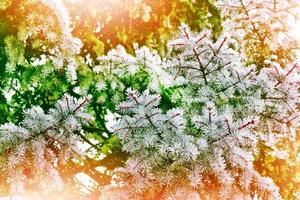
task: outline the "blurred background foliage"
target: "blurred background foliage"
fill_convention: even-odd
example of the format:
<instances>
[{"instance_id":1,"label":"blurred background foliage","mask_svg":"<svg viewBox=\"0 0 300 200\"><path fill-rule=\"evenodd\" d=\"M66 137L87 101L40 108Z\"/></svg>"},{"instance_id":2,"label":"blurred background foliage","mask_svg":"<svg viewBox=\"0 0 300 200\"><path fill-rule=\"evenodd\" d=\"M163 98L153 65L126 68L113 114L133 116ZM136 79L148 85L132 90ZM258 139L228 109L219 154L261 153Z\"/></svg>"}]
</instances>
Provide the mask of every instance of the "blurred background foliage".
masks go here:
<instances>
[{"instance_id":1,"label":"blurred background foliage","mask_svg":"<svg viewBox=\"0 0 300 200\"><path fill-rule=\"evenodd\" d=\"M125 0L121 1L115 0L107 0L103 1L95 0L90 0L87 5L84 0L77 3L69 2L68 8L70 9L74 24L74 34L82 39L88 52L94 55L101 55L116 45L121 44L128 50L132 52L132 44L137 43L141 45L146 45L151 48L158 50L162 54L166 54L166 43L177 31L180 24L184 22L190 26L195 31L199 31L205 28L210 28L217 36L222 30L220 25L221 19L218 11L213 5L213 1L209 0L181 0L177 1L171 0Z\"/></svg>"},{"instance_id":2,"label":"blurred background foliage","mask_svg":"<svg viewBox=\"0 0 300 200\"><path fill-rule=\"evenodd\" d=\"M0 0L0 7L0 124L10 121L16 123L22 121L24 109L39 105L47 111L66 92L76 97L88 93L93 96L89 106L90 112L94 113L96 119L94 124L84 127L88 139L93 140L90 156L79 162L70 162L64 166L59 166L61 173L71 188L77 188L77 182L73 176L80 172L84 172L96 182L95 187L90 188L85 194L88 199L96 199L100 187L110 182L111 170L122 165L128 155L120 151L120 145L118 140L109 130L106 123L108 111L114 111L117 103L123 100L126 88L131 87L141 91L147 87L149 75L142 68L133 75L129 74L121 77L116 76L108 71L96 74L93 71L93 67L98 64L96 58L107 53L110 49L115 47L119 44L123 45L129 53L134 53L133 44L144 45L156 50L163 56L167 56L167 41L176 35L178 26L183 22L187 24L195 31L200 31L207 28L211 30L215 38L222 33L221 18L219 11L213 6L214 0L91 0L87 1L65 0L71 16L74 36L80 38L83 43L83 47L77 59L80 64L77 71L78 81L73 85L67 80L64 68L56 70L50 60L38 66L33 65L33 59L48 54L47 49L54 45L45 38L43 28L36 31L36 27L47 25L47 29L60 34L58 22L53 12L38 0ZM293 165L299 159L299 146L295 143L292 150L293 154L289 160L280 160L268 155L268 150L265 146L261 147L255 163L257 169L264 175L272 177L279 186L285 199L292 199L291 194L300 188L300 172L299 165ZM7 190L5 177L0 176L0 194ZM161 92L167 103L170 90L162 89ZM107 169L105 174L94 169L102 165ZM27 38L27 32L35 32ZM105 159L100 159L102 154L106 155ZM99 84L104 86L99 90ZM74 197L78 194L74 193Z\"/></svg>"}]
</instances>

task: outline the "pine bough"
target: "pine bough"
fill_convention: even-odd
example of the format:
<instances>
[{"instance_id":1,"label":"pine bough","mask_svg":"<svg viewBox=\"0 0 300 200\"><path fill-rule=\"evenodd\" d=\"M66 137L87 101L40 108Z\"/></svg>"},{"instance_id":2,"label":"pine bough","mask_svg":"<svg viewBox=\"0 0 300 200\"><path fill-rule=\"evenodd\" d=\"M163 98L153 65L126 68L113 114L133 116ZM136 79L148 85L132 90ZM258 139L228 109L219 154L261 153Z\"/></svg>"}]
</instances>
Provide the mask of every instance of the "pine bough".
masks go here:
<instances>
[{"instance_id":1,"label":"pine bough","mask_svg":"<svg viewBox=\"0 0 300 200\"><path fill-rule=\"evenodd\" d=\"M122 103L118 107L120 118L114 129L121 140L123 147L131 156L125 167L117 170L118 176L117 180L118 186L109 186L99 199L119 199L119 195L124 199L165 199L169 200L186 199L251 199L255 195L269 199L280 199L279 189L270 178L261 176L253 167L254 156L257 150L258 142L266 142L274 151L281 152L275 144L285 138L291 139L295 137L296 127L299 123L297 104L299 96L299 68L295 63L282 67L275 65L259 70L253 65L245 67L237 52L232 46L234 41L227 37L221 38L213 43L208 32L196 34L192 32L183 24L180 29L180 37L169 44L178 54L167 62L169 73L173 75L175 89L172 98L174 102L180 102L180 106L165 111L160 108L161 95L156 91L146 91L139 93L131 89L127 89L127 101ZM178 84L177 79L184 80L183 84Z\"/></svg>"},{"instance_id":2,"label":"pine bough","mask_svg":"<svg viewBox=\"0 0 300 200\"><path fill-rule=\"evenodd\" d=\"M162 59L158 54L145 47L136 50L136 56L130 55L121 47L98 59L102 64L112 63L116 66L113 70L116 76L121 76L126 73L133 73L142 65L150 76L151 81L148 89L140 92L130 89L126 90L127 100L118 105L118 120L113 129L123 145L123 150L129 153L130 157L124 167L117 169L114 182L101 190L100 200L117 199L163 199L167 200L188 199L252 199L255 195L264 199L281 199L278 188L270 178L261 176L254 168L253 164L259 143L263 143L271 148L278 157L285 158L285 151L277 145L283 140L296 138L296 129L299 125L299 68L292 58L292 42L285 43L277 38L281 36L288 39L288 35L284 35L285 29L279 19L289 19L286 8L278 10L278 5L288 8L291 1L285 4L276 1L272 4L266 1L231 0L233 1L217 1L217 5L224 11L226 29L224 34L217 41L212 40L209 32L194 33L185 25L180 26L180 37L170 42L171 57ZM0 141L1 169L7 176L13 193L21 194L29 178L39 183L41 187L48 187L48 182L54 182L57 188L61 188L62 182L55 167L72 156L79 154L77 142L82 138L81 124L93 119L83 110L87 99L77 100L67 95L47 114L38 106L24 112L25 118L19 126L9 123L0 127ZM256 62L249 62L247 52L250 46L270 45L269 52L265 57L264 66L258 66ZM172 89L171 104L168 109L162 106L161 88ZM287 52L286 57L279 57L277 52ZM54 9L60 5L49 1ZM30 167L36 170L34 174L28 173ZM61 24L68 26L68 21L62 19ZM97 67L93 70L97 73Z\"/></svg>"},{"instance_id":3,"label":"pine bough","mask_svg":"<svg viewBox=\"0 0 300 200\"><path fill-rule=\"evenodd\" d=\"M79 143L82 139L83 135L81 125L89 122L94 119L85 112L85 107L88 101L88 98L78 100L68 95L64 95L62 99L58 101L55 108L50 109L48 113L44 113L43 109L39 106L35 106L29 109L24 112L24 120L18 125L10 123L5 124L0 127L0 158L1 160L0 167L2 174L6 176L11 187L11 194L14 196L22 195L29 186L31 185L40 187L39 191L45 191L49 192L62 189L62 181L57 170L57 165L63 165L68 159L76 157L81 157L82 153L79 147Z\"/></svg>"}]
</instances>

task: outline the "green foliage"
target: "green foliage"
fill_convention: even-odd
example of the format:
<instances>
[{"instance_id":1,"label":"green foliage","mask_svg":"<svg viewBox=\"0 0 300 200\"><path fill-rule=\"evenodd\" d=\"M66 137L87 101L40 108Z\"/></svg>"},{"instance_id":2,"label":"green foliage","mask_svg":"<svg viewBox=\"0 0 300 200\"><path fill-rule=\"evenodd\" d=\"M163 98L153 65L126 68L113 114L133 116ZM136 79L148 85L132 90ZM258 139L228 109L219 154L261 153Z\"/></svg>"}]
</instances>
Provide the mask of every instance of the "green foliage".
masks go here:
<instances>
[{"instance_id":1,"label":"green foliage","mask_svg":"<svg viewBox=\"0 0 300 200\"><path fill-rule=\"evenodd\" d=\"M25 65L26 63L24 55L24 44L18 40L18 39L13 36L9 36L4 39L5 50L7 57L8 62L6 64L6 68L8 71L12 71L15 69L16 65Z\"/></svg>"}]
</instances>

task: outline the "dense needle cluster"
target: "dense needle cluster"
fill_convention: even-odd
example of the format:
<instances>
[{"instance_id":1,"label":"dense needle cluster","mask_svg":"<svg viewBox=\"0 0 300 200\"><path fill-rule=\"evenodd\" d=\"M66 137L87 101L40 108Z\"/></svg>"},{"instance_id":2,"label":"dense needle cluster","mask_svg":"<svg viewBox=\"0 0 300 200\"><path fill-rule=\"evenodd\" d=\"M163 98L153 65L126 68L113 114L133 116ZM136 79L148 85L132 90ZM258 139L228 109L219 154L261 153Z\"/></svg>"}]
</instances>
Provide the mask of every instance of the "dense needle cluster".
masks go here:
<instances>
[{"instance_id":1,"label":"dense needle cluster","mask_svg":"<svg viewBox=\"0 0 300 200\"><path fill-rule=\"evenodd\" d=\"M126 167L118 170L123 185L126 189L129 198L143 199L140 196L156 193L155 199L185 199L192 194L193 199L210 198L233 199L250 199L255 194L270 199L280 199L279 191L270 178L264 177L254 170L253 163L258 141L265 141L278 152L276 145L282 138L295 138L295 127L299 122L297 108L299 73L299 67L295 64L282 69L276 65L259 71L254 65L245 66L238 53L234 49L233 43L230 37L221 38L215 42L211 40L208 31L198 34L191 32L187 26L181 25L179 38L174 40L170 44L178 54L168 60L168 72L173 75L174 80L181 79L182 84L176 82L172 100L180 102L180 106L167 110L161 110L160 105L161 97L159 93L147 90L140 94L132 90L127 90L127 101L120 104L118 108L121 116L114 130L121 140L125 151L129 152L131 157L127 162Z\"/></svg>"},{"instance_id":2,"label":"dense needle cluster","mask_svg":"<svg viewBox=\"0 0 300 200\"><path fill-rule=\"evenodd\" d=\"M0 149L1 169L2 173L6 173L11 187L11 193L14 195L20 195L24 192L25 188L38 187L45 191L62 190L63 183L56 169L58 165L62 165L69 159L73 157L78 157L82 156L79 144L82 139L82 130L81 125L91 121L92 117L84 111L88 98L77 100L66 94L62 99L58 101L55 108L51 109L46 114L41 107L35 106L29 109L24 112L25 117L23 121L18 125L10 123L5 124L0 127L0 141L1 145Z\"/></svg>"}]
</instances>

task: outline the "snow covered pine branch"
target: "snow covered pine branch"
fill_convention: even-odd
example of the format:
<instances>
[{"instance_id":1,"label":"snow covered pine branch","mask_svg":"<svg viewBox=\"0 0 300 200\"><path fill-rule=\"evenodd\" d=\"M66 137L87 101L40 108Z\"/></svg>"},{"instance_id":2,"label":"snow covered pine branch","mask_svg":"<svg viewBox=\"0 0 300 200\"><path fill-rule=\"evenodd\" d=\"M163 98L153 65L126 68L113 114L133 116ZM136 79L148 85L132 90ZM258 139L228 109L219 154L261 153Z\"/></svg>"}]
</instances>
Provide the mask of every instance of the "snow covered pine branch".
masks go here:
<instances>
[{"instance_id":1,"label":"snow covered pine branch","mask_svg":"<svg viewBox=\"0 0 300 200\"><path fill-rule=\"evenodd\" d=\"M157 90L153 91L146 90L141 94L131 89L127 90L127 101L122 103L118 107L121 116L114 130L121 140L124 150L130 154L130 158L127 162L125 167L117 170L116 183L105 188L100 199L164 199L168 200L189 199L252 199L254 195L264 199L281 199L278 188L270 178L261 176L253 167L254 157L257 151L258 142L272 143L271 148L278 151L276 144L284 138L291 139L295 136L296 128L299 123L297 103L299 96L299 68L297 64L289 65L284 68L275 65L261 70L255 65L246 66L238 52L235 51L234 40L229 36L224 36L213 43L209 32L193 33L185 24L180 27L180 36L169 44L177 54L168 60L168 72L173 75L176 85L171 99L175 102L180 102L180 106L166 110L161 109L161 97ZM184 79L183 84L179 85L176 79ZM166 86L162 83L161 87Z\"/></svg>"},{"instance_id":2,"label":"snow covered pine branch","mask_svg":"<svg viewBox=\"0 0 300 200\"><path fill-rule=\"evenodd\" d=\"M234 37L242 52L247 58L249 63L267 62L259 64L268 66L271 60L275 60L281 64L285 64L295 60L295 51L299 51L300 44L299 46L298 33L294 30L297 28L300 17L299 12L300 2L297 0L270 0L272 1L264 0L217 0L215 4L220 10L225 20L223 21L224 32L233 36Z\"/></svg>"},{"instance_id":3,"label":"snow covered pine branch","mask_svg":"<svg viewBox=\"0 0 300 200\"><path fill-rule=\"evenodd\" d=\"M121 77L127 74L134 74L142 67L151 79L147 90L139 91L132 89L126 89L127 100L118 105L118 121L113 128L129 157L124 167L116 169L112 184L101 189L100 200L153 199L157 200L242 199L252 199L255 195L262 199L281 199L278 188L270 178L261 176L254 168L253 162L258 150L258 144L262 143L270 147L274 154L282 159L286 158L286 153L279 143L284 140L293 140L296 135L296 129L299 125L299 66L294 61L294 43L286 32L287 27L281 21L290 19L288 12L295 0L283 1L219 0L218 4L226 18L224 34L216 41L212 40L210 32L193 33L185 24L180 27L180 34L178 38L170 42L171 58L161 58L157 52L152 52L146 47L136 48L135 56L126 53L125 49L119 46L105 56L99 57L100 64L93 69L95 73L103 73L107 70L114 76ZM18 125L8 123L0 127L0 166L1 174L8 177L12 195L21 195L28 185L48 190L62 189L62 182L56 168L70 158L81 154L77 144L84 136L80 125L93 119L84 109L88 99L75 99L66 95L46 114L38 105L25 112L25 119ZM49 51L55 56L49 57L57 68L61 68L64 64L68 65L69 80L73 83L76 79L76 56L80 50L81 42L71 36L70 23L61 1L45 0L44 2L55 10L61 26L62 36L58 41L60 45ZM163 106L163 93L166 89L171 91L170 104ZM98 90L103 89L105 81L99 79ZM54 39L53 33L49 32L47 37L50 41ZM284 7L289 9L278 9Z\"/></svg>"},{"instance_id":4,"label":"snow covered pine branch","mask_svg":"<svg viewBox=\"0 0 300 200\"><path fill-rule=\"evenodd\" d=\"M18 125L10 123L5 124L0 127L0 156L1 162L0 166L1 174L7 177L11 187L11 195L14 196L22 195L26 187L34 187L40 191L44 190L49 192L53 190L61 190L63 184L56 168L59 164L63 164L70 158L82 154L78 146L78 142L82 140L83 135L81 125L91 121L92 117L85 112L85 108L89 98L80 99L76 99L66 94L62 99L58 101L55 107L46 114L41 107L35 106L29 109L24 112L24 120Z\"/></svg>"}]
</instances>

